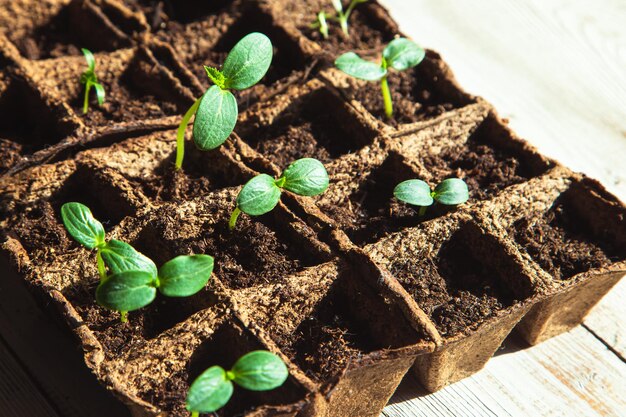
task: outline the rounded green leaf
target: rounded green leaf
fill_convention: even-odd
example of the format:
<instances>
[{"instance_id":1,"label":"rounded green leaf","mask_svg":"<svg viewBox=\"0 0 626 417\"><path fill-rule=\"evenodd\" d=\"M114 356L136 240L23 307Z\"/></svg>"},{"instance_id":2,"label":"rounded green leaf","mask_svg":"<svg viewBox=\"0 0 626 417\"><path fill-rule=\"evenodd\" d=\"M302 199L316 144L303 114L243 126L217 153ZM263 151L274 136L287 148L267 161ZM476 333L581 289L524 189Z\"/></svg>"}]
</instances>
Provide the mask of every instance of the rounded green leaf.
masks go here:
<instances>
[{"instance_id":1,"label":"rounded green leaf","mask_svg":"<svg viewBox=\"0 0 626 417\"><path fill-rule=\"evenodd\" d=\"M353 77L369 81L374 81L379 80L387 74L387 70L381 67L379 64L364 60L355 53L353 52L348 52L343 54L335 60L335 66L345 73Z\"/></svg>"},{"instance_id":2,"label":"rounded green leaf","mask_svg":"<svg viewBox=\"0 0 626 417\"><path fill-rule=\"evenodd\" d=\"M245 184L237 197L237 206L240 210L249 215L256 216L268 213L279 203L281 190L275 183L275 180L270 176L266 174L261 174L254 177Z\"/></svg>"},{"instance_id":3,"label":"rounded green leaf","mask_svg":"<svg viewBox=\"0 0 626 417\"><path fill-rule=\"evenodd\" d=\"M264 391L273 389L279 387L285 382L289 375L287 367L281 359L276 355L268 351L259 350L251 352L241 357L235 364L231 370L234 376L233 381L244 388L254 391Z\"/></svg>"},{"instance_id":4,"label":"rounded green leaf","mask_svg":"<svg viewBox=\"0 0 626 417\"><path fill-rule=\"evenodd\" d=\"M157 277L157 268L153 261L133 248L129 243L113 239L101 248L101 255L111 274L117 274L122 272L139 270L149 272L153 277Z\"/></svg>"},{"instance_id":5,"label":"rounded green leaf","mask_svg":"<svg viewBox=\"0 0 626 417\"><path fill-rule=\"evenodd\" d=\"M424 181L416 179L400 182L394 189L394 196L399 200L408 204L419 206L428 206L432 205L434 201L431 193L430 186Z\"/></svg>"},{"instance_id":6,"label":"rounded green leaf","mask_svg":"<svg viewBox=\"0 0 626 417\"><path fill-rule=\"evenodd\" d=\"M195 116L193 128L193 135L194 141L197 147L202 150L210 150L218 147L225 142L225 141L232 132L236 123L238 115L238 109L236 100L232 93L214 85L209 88L205 93L202 98Z\"/></svg>"},{"instance_id":7,"label":"rounded green leaf","mask_svg":"<svg viewBox=\"0 0 626 417\"><path fill-rule=\"evenodd\" d=\"M383 57L388 65L399 71L402 71L416 66L425 58L425 50L414 42L405 38L397 38L390 42L384 50L383 53Z\"/></svg>"},{"instance_id":8,"label":"rounded green leaf","mask_svg":"<svg viewBox=\"0 0 626 417\"><path fill-rule=\"evenodd\" d=\"M102 224L94 218L89 208L81 203L73 202L63 204L61 208L61 216L65 227L69 234L79 243L89 249L92 249L105 243L105 231Z\"/></svg>"},{"instance_id":9,"label":"rounded green leaf","mask_svg":"<svg viewBox=\"0 0 626 417\"><path fill-rule=\"evenodd\" d=\"M223 407L228 402L232 395L234 387L231 381L226 378L226 373L224 369L218 366L213 366L202 373L192 384L189 390L186 400L186 407L189 412L209 413L213 412Z\"/></svg>"},{"instance_id":10,"label":"rounded green leaf","mask_svg":"<svg viewBox=\"0 0 626 417\"><path fill-rule=\"evenodd\" d=\"M434 198L438 203L446 205L457 205L466 202L469 198L469 193L467 185L463 180L456 178L451 178L445 180L438 184L434 191Z\"/></svg>"},{"instance_id":11,"label":"rounded green leaf","mask_svg":"<svg viewBox=\"0 0 626 417\"><path fill-rule=\"evenodd\" d=\"M225 78L225 87L237 90L242 90L251 87L261 80L268 70L272 60L273 52L272 44L270 40L265 34L254 32L247 35L238 42L229 53L224 63L222 72Z\"/></svg>"},{"instance_id":12,"label":"rounded green leaf","mask_svg":"<svg viewBox=\"0 0 626 417\"><path fill-rule=\"evenodd\" d=\"M292 163L284 172L282 176L285 180L283 187L292 192L304 196L314 196L322 193L328 188L329 182L328 174L323 164L316 159L310 158L302 158Z\"/></svg>"},{"instance_id":13,"label":"rounded green leaf","mask_svg":"<svg viewBox=\"0 0 626 417\"><path fill-rule=\"evenodd\" d=\"M99 285L96 291L96 299L99 304L114 311L131 311L139 309L151 303L154 299L156 295L156 289L154 286L154 276L148 272L144 271L125 271L120 273L111 275Z\"/></svg>"},{"instance_id":14,"label":"rounded green leaf","mask_svg":"<svg viewBox=\"0 0 626 417\"><path fill-rule=\"evenodd\" d=\"M208 255L192 255L188 256L179 256L165 263L159 270L159 291L163 294L170 297L186 297L195 294L203 288L210 279L214 264L214 258Z\"/></svg>"}]
</instances>

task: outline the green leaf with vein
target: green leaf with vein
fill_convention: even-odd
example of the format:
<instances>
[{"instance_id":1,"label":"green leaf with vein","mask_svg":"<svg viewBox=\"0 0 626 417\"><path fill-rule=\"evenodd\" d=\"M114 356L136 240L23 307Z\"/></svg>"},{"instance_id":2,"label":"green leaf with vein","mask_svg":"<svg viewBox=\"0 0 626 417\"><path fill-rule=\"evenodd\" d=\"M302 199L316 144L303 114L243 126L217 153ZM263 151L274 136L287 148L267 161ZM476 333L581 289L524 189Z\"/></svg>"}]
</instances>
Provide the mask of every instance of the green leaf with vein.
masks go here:
<instances>
[{"instance_id":1,"label":"green leaf with vein","mask_svg":"<svg viewBox=\"0 0 626 417\"><path fill-rule=\"evenodd\" d=\"M228 90L222 90L217 86L212 86L204 95L200 102L193 128L194 141L197 147L202 150L210 150L221 146L232 132L237 121L238 111L236 99Z\"/></svg>"},{"instance_id":2,"label":"green leaf with vein","mask_svg":"<svg viewBox=\"0 0 626 417\"><path fill-rule=\"evenodd\" d=\"M154 276L150 272L144 271L126 271L109 276L105 281L101 282L96 291L96 299L99 304L111 310L127 312L139 309L151 303L156 296L156 292Z\"/></svg>"},{"instance_id":3,"label":"green leaf with vein","mask_svg":"<svg viewBox=\"0 0 626 417\"><path fill-rule=\"evenodd\" d=\"M222 72L225 78L225 87L237 90L241 90L249 88L259 82L267 72L271 63L273 55L273 50L272 43L265 34L254 32L247 35L243 38L235 45L226 58Z\"/></svg>"},{"instance_id":4,"label":"green leaf with vein","mask_svg":"<svg viewBox=\"0 0 626 417\"><path fill-rule=\"evenodd\" d=\"M159 270L159 291L164 295L171 297L185 297L193 295L205 287L211 276L213 270L214 262L213 257L206 255L190 255L188 256L179 256L165 263Z\"/></svg>"},{"instance_id":5,"label":"green leaf with vein","mask_svg":"<svg viewBox=\"0 0 626 417\"><path fill-rule=\"evenodd\" d=\"M103 225L97 220L93 216L89 208L81 203L75 202L70 202L64 204L61 208L61 215L64 226L70 235L79 243L88 249L93 249L105 243L105 231Z\"/></svg>"},{"instance_id":6,"label":"green leaf with vein","mask_svg":"<svg viewBox=\"0 0 626 417\"><path fill-rule=\"evenodd\" d=\"M221 366L212 366L195 379L190 388L186 400L186 407L188 411L199 413L211 413L218 410L228 403L233 393L234 388L232 382L227 377L226 371Z\"/></svg>"},{"instance_id":7,"label":"green leaf with vein","mask_svg":"<svg viewBox=\"0 0 626 417\"><path fill-rule=\"evenodd\" d=\"M304 196L314 196L322 193L329 187L329 179L328 174L323 164L316 159L310 158L302 158L291 164L284 172L282 176L285 180L283 187L284 188L296 194Z\"/></svg>"},{"instance_id":8,"label":"green leaf with vein","mask_svg":"<svg viewBox=\"0 0 626 417\"><path fill-rule=\"evenodd\" d=\"M277 205L280 198L280 189L276 184L274 178L266 174L261 174L254 177L246 183L240 192L237 198L237 207L246 214L253 216L257 216L265 214L273 209Z\"/></svg>"},{"instance_id":9,"label":"green leaf with vein","mask_svg":"<svg viewBox=\"0 0 626 417\"><path fill-rule=\"evenodd\" d=\"M456 205L464 203L469 199L469 193L467 185L463 180L456 178L449 178L438 184L434 191L433 196L438 203L446 205Z\"/></svg>"},{"instance_id":10,"label":"green leaf with vein","mask_svg":"<svg viewBox=\"0 0 626 417\"><path fill-rule=\"evenodd\" d=\"M431 191L430 186L422 180L414 179L401 182L394 188L394 196L399 200L411 205L420 206L420 216L424 214L428 206L432 205L436 201L438 204L455 206L466 202L469 198L469 193L467 185L463 180L456 178L450 178L444 180L436 186L434 191Z\"/></svg>"},{"instance_id":11,"label":"green leaf with vein","mask_svg":"<svg viewBox=\"0 0 626 417\"><path fill-rule=\"evenodd\" d=\"M101 255L111 274L116 274L127 271L134 270L142 270L148 272L155 277L157 276L157 268L153 261L133 248L130 244L119 240L111 239L101 250Z\"/></svg>"}]
</instances>

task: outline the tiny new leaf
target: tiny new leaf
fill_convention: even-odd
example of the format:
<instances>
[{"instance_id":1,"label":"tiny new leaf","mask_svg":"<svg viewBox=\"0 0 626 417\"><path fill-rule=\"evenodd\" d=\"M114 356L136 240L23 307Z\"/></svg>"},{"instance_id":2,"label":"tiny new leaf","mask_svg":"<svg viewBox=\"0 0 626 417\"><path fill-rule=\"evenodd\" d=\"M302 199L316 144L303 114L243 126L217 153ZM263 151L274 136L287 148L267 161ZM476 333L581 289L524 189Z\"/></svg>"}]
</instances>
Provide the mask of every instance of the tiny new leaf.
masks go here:
<instances>
[{"instance_id":1,"label":"tiny new leaf","mask_svg":"<svg viewBox=\"0 0 626 417\"><path fill-rule=\"evenodd\" d=\"M81 50L87 62L88 66L88 71L92 71L91 72L95 71L95 59L91 51L85 48L81 48Z\"/></svg>"},{"instance_id":2,"label":"tiny new leaf","mask_svg":"<svg viewBox=\"0 0 626 417\"><path fill-rule=\"evenodd\" d=\"M241 190L237 198L237 206L240 210L249 215L256 216L267 213L273 209L279 202L281 191L272 177L266 174L259 174L248 181Z\"/></svg>"},{"instance_id":3,"label":"tiny new leaf","mask_svg":"<svg viewBox=\"0 0 626 417\"><path fill-rule=\"evenodd\" d=\"M219 86L213 85L207 90L200 101L193 128L193 133L194 141L197 147L202 150L209 150L217 148L224 143L233 130L237 120L238 110L236 99L230 91L222 90Z\"/></svg>"},{"instance_id":4,"label":"tiny new leaf","mask_svg":"<svg viewBox=\"0 0 626 417\"><path fill-rule=\"evenodd\" d=\"M434 191L434 198L438 203L446 205L456 205L464 203L469 199L469 193L468 188L465 182L458 178L450 178L443 181L437 185Z\"/></svg>"},{"instance_id":5,"label":"tiny new leaf","mask_svg":"<svg viewBox=\"0 0 626 417\"><path fill-rule=\"evenodd\" d=\"M281 359L276 355L267 351L259 350L250 352L243 356L236 362L231 371L234 376L233 381L243 388L254 391L264 391L273 389L282 385L286 380L289 374L287 367Z\"/></svg>"},{"instance_id":6,"label":"tiny new leaf","mask_svg":"<svg viewBox=\"0 0 626 417\"><path fill-rule=\"evenodd\" d=\"M113 239L101 248L101 255L111 274L118 274L127 271L134 271L139 270L148 272L155 278L157 275L157 268L153 261L133 248L129 243Z\"/></svg>"},{"instance_id":7,"label":"tiny new leaf","mask_svg":"<svg viewBox=\"0 0 626 417\"><path fill-rule=\"evenodd\" d=\"M380 65L376 63L364 60L355 53L353 52L348 52L343 54L335 60L335 64L340 70L353 77L368 81L376 81L381 79L387 74L387 70Z\"/></svg>"},{"instance_id":8,"label":"tiny new leaf","mask_svg":"<svg viewBox=\"0 0 626 417\"><path fill-rule=\"evenodd\" d=\"M236 44L229 53L225 61L222 72L226 80L225 87L237 90L242 90L251 87L260 81L266 73L271 63L273 55L273 50L271 42L267 36L261 33L254 32L247 35Z\"/></svg>"},{"instance_id":9,"label":"tiny new leaf","mask_svg":"<svg viewBox=\"0 0 626 417\"><path fill-rule=\"evenodd\" d=\"M61 216L65 227L69 234L80 244L89 249L93 249L105 243L105 231L103 225L97 220L93 216L89 208L80 203L74 202L70 202L64 204L61 208Z\"/></svg>"},{"instance_id":10,"label":"tiny new leaf","mask_svg":"<svg viewBox=\"0 0 626 417\"><path fill-rule=\"evenodd\" d=\"M156 289L154 286L155 276L149 272L145 271L125 271L110 276L99 285L96 291L96 299L99 304L109 309L117 311L131 311L139 309L151 303L156 298Z\"/></svg>"},{"instance_id":11,"label":"tiny new leaf","mask_svg":"<svg viewBox=\"0 0 626 417\"><path fill-rule=\"evenodd\" d=\"M179 256L165 263L159 270L159 291L163 294L170 297L186 297L195 294L203 288L210 279L214 264L214 258L208 255L192 255L188 256Z\"/></svg>"},{"instance_id":12,"label":"tiny new leaf","mask_svg":"<svg viewBox=\"0 0 626 417\"><path fill-rule=\"evenodd\" d=\"M433 204L434 200L431 194L430 186L424 181L417 179L404 181L397 185L394 190L394 196L399 200L412 205L419 206L429 206Z\"/></svg>"},{"instance_id":13,"label":"tiny new leaf","mask_svg":"<svg viewBox=\"0 0 626 417\"><path fill-rule=\"evenodd\" d=\"M203 413L211 413L221 408L228 402L232 395L234 388L232 382L226 378L226 371L219 366L212 366L202 373L192 384L189 390L186 400L186 407L188 411Z\"/></svg>"},{"instance_id":14,"label":"tiny new leaf","mask_svg":"<svg viewBox=\"0 0 626 417\"><path fill-rule=\"evenodd\" d=\"M303 158L294 162L284 171L282 176L285 180L282 187L301 196L314 196L322 193L328 188L329 182L328 174L323 164L316 159L310 158Z\"/></svg>"},{"instance_id":15,"label":"tiny new leaf","mask_svg":"<svg viewBox=\"0 0 626 417\"><path fill-rule=\"evenodd\" d=\"M416 66L425 58L425 50L411 40L404 38L397 38L390 42L383 51L383 57L388 65L399 71L403 71Z\"/></svg>"}]
</instances>

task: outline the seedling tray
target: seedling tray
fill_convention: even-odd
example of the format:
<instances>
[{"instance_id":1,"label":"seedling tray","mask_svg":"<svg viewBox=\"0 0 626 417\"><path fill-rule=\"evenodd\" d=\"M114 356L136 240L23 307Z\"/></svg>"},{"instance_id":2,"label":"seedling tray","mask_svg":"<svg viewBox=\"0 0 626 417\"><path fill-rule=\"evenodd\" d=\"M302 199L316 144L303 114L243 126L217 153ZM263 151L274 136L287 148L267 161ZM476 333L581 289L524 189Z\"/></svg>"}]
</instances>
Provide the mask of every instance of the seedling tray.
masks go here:
<instances>
[{"instance_id":1,"label":"seedling tray","mask_svg":"<svg viewBox=\"0 0 626 417\"><path fill-rule=\"evenodd\" d=\"M398 117L385 119L376 85L352 79L331 67L335 56L350 49L372 58L401 31L375 0L358 6L351 19L351 37L332 27L329 41L308 26L325 1L292 2L236 1L201 2L188 0L167 3L168 8L140 0L53 0L6 2L0 9L0 111L4 116L0 122L2 260L44 307L52 303L59 319L74 332L93 376L137 416L185 416L184 400L191 381L210 365L231 366L240 355L257 348L274 352L286 362L291 376L279 390L261 393L239 390L218 416L378 416L406 372L412 372L432 392L480 370L514 329L532 345L572 328L626 272L626 207L599 184L546 158L512 132L487 101L462 91L442 58L430 49L421 65L389 79ZM93 256L70 239L61 222L59 209L67 200L85 203L103 223L110 237L127 241L160 264L179 254L208 253L217 259L213 279L203 291L183 301L161 297L148 307L129 314L129 324L95 303L93 294L99 280ZM263 82L237 96L241 113L235 131L223 146L211 152L200 152L188 140L183 171L174 171L176 128L182 114L208 86L201 64L216 66L240 37L254 30L266 33L275 45L275 58ZM239 187L258 172L278 175L292 160L314 156L327 166L331 183L326 193L311 199L285 193L276 210L257 218L242 216L234 233L227 226ZM469 185L470 201L457 209L430 207L425 216L392 198L396 183L418 177L433 185L454 175ZM85 66L78 45L94 50L99 76L109 95L105 104L82 116L80 75Z\"/></svg>"}]
</instances>

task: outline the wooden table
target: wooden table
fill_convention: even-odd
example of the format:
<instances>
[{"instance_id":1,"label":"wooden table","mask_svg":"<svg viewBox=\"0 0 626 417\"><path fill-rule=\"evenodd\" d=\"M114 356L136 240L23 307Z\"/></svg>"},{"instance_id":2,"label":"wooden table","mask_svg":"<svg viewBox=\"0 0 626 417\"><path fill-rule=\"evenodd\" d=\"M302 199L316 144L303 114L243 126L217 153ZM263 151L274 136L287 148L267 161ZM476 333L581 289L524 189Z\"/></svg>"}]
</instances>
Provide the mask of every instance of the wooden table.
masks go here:
<instances>
[{"instance_id":1,"label":"wooden table","mask_svg":"<svg viewBox=\"0 0 626 417\"><path fill-rule=\"evenodd\" d=\"M390 10L405 32L424 45L437 49L450 64L464 87L492 102L515 130L549 156L602 181L608 189L626 201L626 21L626 2L619 0L524 0L480 0L470 1L434 0L385 0ZM530 349L512 335L482 372L433 394L425 394L411 375L407 377L382 415L387 417L496 416L568 416L626 416L626 292L626 281L622 281L593 311L581 327ZM0 417L68 417L121 416L121 410L103 410L98 403L103 397L85 398L75 401L70 409L60 409L49 400L56 387L41 387L29 376L33 372L60 372L53 360L23 363L0 337ZM3 321L2 310L21 308L11 304L12 294L0 284L0 323L5 331L9 323ZM34 327L11 330L24 338L36 335L39 329ZM46 352L45 346L22 345L19 349L32 350L31 356ZM74 396L81 398L81 383L77 381Z\"/></svg>"}]
</instances>

